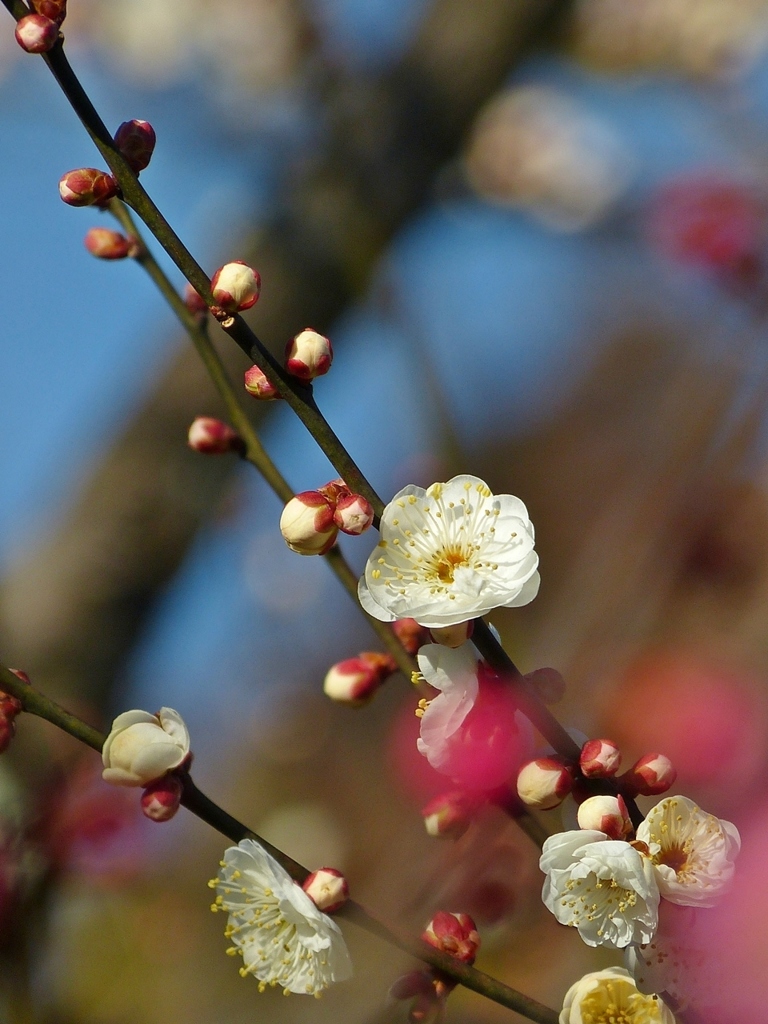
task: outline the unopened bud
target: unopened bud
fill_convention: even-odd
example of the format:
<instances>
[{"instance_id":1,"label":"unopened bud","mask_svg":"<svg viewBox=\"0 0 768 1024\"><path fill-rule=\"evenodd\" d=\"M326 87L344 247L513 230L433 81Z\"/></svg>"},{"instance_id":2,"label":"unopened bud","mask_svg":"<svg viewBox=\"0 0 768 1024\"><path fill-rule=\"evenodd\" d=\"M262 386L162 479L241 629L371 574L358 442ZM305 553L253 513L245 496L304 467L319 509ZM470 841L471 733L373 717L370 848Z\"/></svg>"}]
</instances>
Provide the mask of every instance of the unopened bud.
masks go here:
<instances>
[{"instance_id":1,"label":"unopened bud","mask_svg":"<svg viewBox=\"0 0 768 1024\"><path fill-rule=\"evenodd\" d=\"M458 623L454 625L443 627L434 627L430 629L431 638L436 643L454 649L458 648L472 636L474 629L474 620L471 619L464 622Z\"/></svg>"},{"instance_id":2,"label":"unopened bud","mask_svg":"<svg viewBox=\"0 0 768 1024\"><path fill-rule=\"evenodd\" d=\"M208 454L243 453L245 444L239 434L229 426L220 420L209 417L198 417L192 423L188 432L188 446L199 453Z\"/></svg>"},{"instance_id":3,"label":"unopened bud","mask_svg":"<svg viewBox=\"0 0 768 1024\"><path fill-rule=\"evenodd\" d=\"M115 144L133 171L137 174L148 166L156 143L156 133L149 122L137 119L133 119L122 123L117 130L114 137Z\"/></svg>"},{"instance_id":4,"label":"unopened bud","mask_svg":"<svg viewBox=\"0 0 768 1024\"><path fill-rule=\"evenodd\" d=\"M215 273L211 281L211 290L216 304L223 310L230 313L247 310L255 304L259 297L261 285L260 274L242 261L232 261L219 268Z\"/></svg>"},{"instance_id":5,"label":"unopened bud","mask_svg":"<svg viewBox=\"0 0 768 1024\"><path fill-rule=\"evenodd\" d=\"M191 284L187 282L184 289L183 298L186 307L193 313L203 316L208 313L208 307L204 299L199 293Z\"/></svg>"},{"instance_id":6,"label":"unopened bud","mask_svg":"<svg viewBox=\"0 0 768 1024\"><path fill-rule=\"evenodd\" d=\"M480 937L472 918L465 914L450 913L439 911L430 921L421 937L423 941L465 963L470 964L474 962L480 943Z\"/></svg>"},{"instance_id":7,"label":"unopened bud","mask_svg":"<svg viewBox=\"0 0 768 1024\"><path fill-rule=\"evenodd\" d=\"M412 971L396 980L390 988L389 995L396 1000L408 1000L420 995L428 995L434 991L433 979L431 974L426 971Z\"/></svg>"},{"instance_id":8,"label":"unopened bud","mask_svg":"<svg viewBox=\"0 0 768 1024\"><path fill-rule=\"evenodd\" d=\"M541 810L551 809L559 805L572 788L573 778L566 763L557 757L545 757L530 761L520 769L517 779L517 791L520 798L527 806Z\"/></svg>"},{"instance_id":9,"label":"unopened bud","mask_svg":"<svg viewBox=\"0 0 768 1024\"><path fill-rule=\"evenodd\" d=\"M335 508L340 500L351 495L351 491L342 478L335 478L335 479L318 488L319 492L326 497L333 507Z\"/></svg>"},{"instance_id":10,"label":"unopened bud","mask_svg":"<svg viewBox=\"0 0 768 1024\"><path fill-rule=\"evenodd\" d=\"M586 830L595 830L605 833L609 839L616 840L625 838L633 829L624 800L621 796L605 795L597 795L588 798L579 805L577 816L579 827Z\"/></svg>"},{"instance_id":11,"label":"unopened bud","mask_svg":"<svg viewBox=\"0 0 768 1024\"><path fill-rule=\"evenodd\" d=\"M59 37L59 23L41 14L30 14L21 18L16 25L15 36L18 43L28 53L37 54L49 51L56 43Z\"/></svg>"},{"instance_id":12,"label":"unopened bud","mask_svg":"<svg viewBox=\"0 0 768 1024\"><path fill-rule=\"evenodd\" d=\"M374 512L372 505L361 495L353 493L339 499L334 514L334 521L341 531L349 535L357 536L369 529L373 522Z\"/></svg>"},{"instance_id":13,"label":"unopened bud","mask_svg":"<svg viewBox=\"0 0 768 1024\"><path fill-rule=\"evenodd\" d=\"M117 231L107 228L93 227L87 232L84 239L85 248L97 258L108 260L115 260L122 259L134 254L136 247L136 240L128 238Z\"/></svg>"},{"instance_id":14,"label":"unopened bud","mask_svg":"<svg viewBox=\"0 0 768 1024\"><path fill-rule=\"evenodd\" d=\"M580 768L583 775L588 778L603 778L612 777L618 770L621 760L621 754L619 748L613 741L606 739L593 739L586 742L581 749L580 760Z\"/></svg>"},{"instance_id":15,"label":"unopened bud","mask_svg":"<svg viewBox=\"0 0 768 1024\"><path fill-rule=\"evenodd\" d=\"M314 555L325 554L334 544L339 530L333 520L333 508L326 498L318 491L305 491L298 494L286 504L280 519L280 530L290 549L302 555Z\"/></svg>"},{"instance_id":16,"label":"unopened bud","mask_svg":"<svg viewBox=\"0 0 768 1024\"><path fill-rule=\"evenodd\" d=\"M321 868L309 875L301 887L320 910L326 913L332 913L341 908L348 898L349 892L348 884L341 872L334 868Z\"/></svg>"},{"instance_id":17,"label":"unopened bud","mask_svg":"<svg viewBox=\"0 0 768 1024\"><path fill-rule=\"evenodd\" d=\"M106 172L93 168L79 168L66 173L59 181L59 193L63 201L69 205L78 206L103 205L116 195L118 191L118 183L111 175Z\"/></svg>"},{"instance_id":18,"label":"unopened bud","mask_svg":"<svg viewBox=\"0 0 768 1024\"><path fill-rule=\"evenodd\" d=\"M65 18L66 14L66 4L67 0L32 0L32 6L37 13L55 22L57 25L61 25Z\"/></svg>"},{"instance_id":19,"label":"unopened bud","mask_svg":"<svg viewBox=\"0 0 768 1024\"><path fill-rule=\"evenodd\" d=\"M412 618L405 618L394 621L390 626L406 652L415 656L420 648L430 642L430 631L418 623Z\"/></svg>"},{"instance_id":20,"label":"unopened bud","mask_svg":"<svg viewBox=\"0 0 768 1024\"><path fill-rule=\"evenodd\" d=\"M324 693L335 701L353 706L361 706L369 701L388 676L395 672L397 667L391 656L370 652L363 652L357 657L344 660L332 666L326 675L324 682Z\"/></svg>"},{"instance_id":21,"label":"unopened bud","mask_svg":"<svg viewBox=\"0 0 768 1024\"><path fill-rule=\"evenodd\" d=\"M141 806L143 814L150 819L157 822L163 822L171 819L176 813L179 807L183 790L182 782L177 775L169 774L152 783L143 790L141 801Z\"/></svg>"},{"instance_id":22,"label":"unopened bud","mask_svg":"<svg viewBox=\"0 0 768 1024\"><path fill-rule=\"evenodd\" d=\"M28 674L22 670L12 668L8 668L10 672L15 675L23 682L28 685L31 685L31 681Z\"/></svg>"},{"instance_id":23,"label":"unopened bud","mask_svg":"<svg viewBox=\"0 0 768 1024\"><path fill-rule=\"evenodd\" d=\"M4 752L8 747L15 734L15 719L22 710L22 703L15 697L4 692L0 692L0 753ZM10 670L28 684L29 681L25 674L15 670Z\"/></svg>"},{"instance_id":24,"label":"unopened bud","mask_svg":"<svg viewBox=\"0 0 768 1024\"><path fill-rule=\"evenodd\" d=\"M534 687L540 699L547 704L553 704L559 702L564 695L566 687L565 681L560 673L552 668L540 668L526 674L523 678Z\"/></svg>"},{"instance_id":25,"label":"unopened bud","mask_svg":"<svg viewBox=\"0 0 768 1024\"><path fill-rule=\"evenodd\" d=\"M257 365L253 365L244 373L244 382L245 390L256 399L267 401L278 399L282 397L275 385L270 382L264 373Z\"/></svg>"},{"instance_id":26,"label":"unopened bud","mask_svg":"<svg viewBox=\"0 0 768 1024\"><path fill-rule=\"evenodd\" d=\"M470 826L478 807L477 799L462 791L454 791L438 795L421 810L427 833L431 836L436 837L457 839L464 835Z\"/></svg>"},{"instance_id":27,"label":"unopened bud","mask_svg":"<svg viewBox=\"0 0 768 1024\"><path fill-rule=\"evenodd\" d=\"M673 785L677 777L677 773L671 762L665 755L656 753L649 753L640 758L621 778L621 783L629 795L656 795L666 791Z\"/></svg>"},{"instance_id":28,"label":"unopened bud","mask_svg":"<svg viewBox=\"0 0 768 1024\"><path fill-rule=\"evenodd\" d=\"M286 347L286 371L304 381L310 381L319 376L326 374L330 368L333 357L332 345L329 339L310 328L306 328L292 339Z\"/></svg>"}]
</instances>

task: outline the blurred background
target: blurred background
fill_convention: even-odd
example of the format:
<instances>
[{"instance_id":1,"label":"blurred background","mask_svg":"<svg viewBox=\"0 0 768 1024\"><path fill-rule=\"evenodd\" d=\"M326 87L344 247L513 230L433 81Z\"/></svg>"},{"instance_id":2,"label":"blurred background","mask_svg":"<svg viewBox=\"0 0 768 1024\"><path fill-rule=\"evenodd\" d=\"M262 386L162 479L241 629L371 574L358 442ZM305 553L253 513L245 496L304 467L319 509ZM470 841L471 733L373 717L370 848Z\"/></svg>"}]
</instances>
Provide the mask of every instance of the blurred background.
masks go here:
<instances>
[{"instance_id":1,"label":"blurred background","mask_svg":"<svg viewBox=\"0 0 768 1024\"><path fill-rule=\"evenodd\" d=\"M627 766L650 749L668 754L679 770L678 789L741 827L745 846L733 899L700 932L723 973L712 1022L760 1019L767 962L764 870L768 752L768 506L766 502L768 3L760 0L142 0L71 0L65 30L68 56L109 127L135 116L152 121L159 143L142 182L207 271L242 257L262 272L262 298L247 317L274 353L307 324L331 335L337 358L314 392L323 411L385 500L400 487L471 472L526 501L537 532L543 588L532 606L492 617L522 671L552 665L569 683L556 712L565 725L620 742ZM231 812L311 869L326 863L345 870L356 899L416 933L437 908L473 914L485 942L477 966L555 1007L580 974L620 960L555 924L541 905L536 847L505 817L489 810L458 843L429 840L418 809L448 785L415 753L414 693L399 675L362 711L332 705L321 692L327 666L377 644L322 560L291 555L278 535L279 504L248 466L190 452L185 431L195 415L222 413L197 358L137 266L94 261L80 241L100 214L64 207L55 191L61 173L99 160L42 62L21 53L7 15L0 19L0 268L5 297L0 346L0 650L3 662L28 670L35 684L102 729L126 708L176 707L192 730L197 784ZM136 792L113 791L101 782L98 757L41 723L21 719L12 750L0 762L0 1019L16 1024L212 1024L219 1021L405 1021L408 1005L387 1000L388 988L410 961L347 926L357 977L316 1001L282 997L239 978L205 888L226 842L185 812L161 828L140 816ZM297 492L336 476L286 409L252 407L268 448ZM449 1022L517 1019L473 994L456 991L448 1003ZM342 545L358 569L373 543L366 536ZM247 364L223 337L220 348L238 381Z\"/></svg>"}]
</instances>

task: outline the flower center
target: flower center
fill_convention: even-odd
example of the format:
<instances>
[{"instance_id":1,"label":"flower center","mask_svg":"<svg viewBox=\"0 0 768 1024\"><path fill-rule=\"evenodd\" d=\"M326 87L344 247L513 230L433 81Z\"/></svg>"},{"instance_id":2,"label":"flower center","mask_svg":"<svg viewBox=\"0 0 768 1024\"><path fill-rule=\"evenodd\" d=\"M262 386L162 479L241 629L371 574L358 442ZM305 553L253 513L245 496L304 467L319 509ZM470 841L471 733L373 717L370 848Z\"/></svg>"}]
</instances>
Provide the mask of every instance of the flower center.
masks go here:
<instances>
[{"instance_id":1,"label":"flower center","mask_svg":"<svg viewBox=\"0 0 768 1024\"><path fill-rule=\"evenodd\" d=\"M639 993L627 982L621 980L601 984L584 998L580 1004L582 1024L655 1024L660 1020L658 1000L654 997L646 997Z\"/></svg>"},{"instance_id":2,"label":"flower center","mask_svg":"<svg viewBox=\"0 0 768 1024\"><path fill-rule=\"evenodd\" d=\"M442 584L453 583L456 568L460 566L468 566L469 562L464 553L459 548L447 548L440 551L433 560L432 568Z\"/></svg>"},{"instance_id":3,"label":"flower center","mask_svg":"<svg viewBox=\"0 0 768 1024\"><path fill-rule=\"evenodd\" d=\"M655 858L656 863L665 865L669 867L679 875L684 870L688 863L689 855L688 843L676 844L663 849Z\"/></svg>"}]
</instances>

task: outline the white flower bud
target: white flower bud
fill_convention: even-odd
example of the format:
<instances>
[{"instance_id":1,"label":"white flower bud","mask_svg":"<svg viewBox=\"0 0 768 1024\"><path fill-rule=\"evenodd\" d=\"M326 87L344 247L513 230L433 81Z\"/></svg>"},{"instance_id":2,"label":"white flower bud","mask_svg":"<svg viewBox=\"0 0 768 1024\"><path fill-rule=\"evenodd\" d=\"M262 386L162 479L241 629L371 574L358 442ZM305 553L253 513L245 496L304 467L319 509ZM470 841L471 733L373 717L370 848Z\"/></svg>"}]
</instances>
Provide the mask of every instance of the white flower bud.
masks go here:
<instances>
[{"instance_id":1,"label":"white flower bud","mask_svg":"<svg viewBox=\"0 0 768 1024\"><path fill-rule=\"evenodd\" d=\"M219 268L215 273L211 281L211 289L214 300L221 309L231 313L247 310L255 304L259 297L261 285L260 274L242 261L232 261Z\"/></svg>"},{"instance_id":2,"label":"white flower bud","mask_svg":"<svg viewBox=\"0 0 768 1024\"><path fill-rule=\"evenodd\" d=\"M190 740L188 731L182 718L175 710L162 707L156 716L140 710L134 710L123 713L114 720L111 731L104 744L102 752L104 768L103 777L106 781L116 785L145 787L181 765L189 755Z\"/></svg>"},{"instance_id":3,"label":"white flower bud","mask_svg":"<svg viewBox=\"0 0 768 1024\"><path fill-rule=\"evenodd\" d=\"M329 339L310 328L306 328L291 340L286 347L286 370L293 375L304 381L311 381L318 376L326 374L330 368L333 357L332 345Z\"/></svg>"},{"instance_id":4,"label":"white flower bud","mask_svg":"<svg viewBox=\"0 0 768 1024\"><path fill-rule=\"evenodd\" d=\"M632 831L633 826L628 814L626 804L621 796L605 795L598 795L587 798L578 808L577 818L580 828L584 830L592 830L604 833L610 840L617 840L622 839Z\"/></svg>"},{"instance_id":5,"label":"white flower bud","mask_svg":"<svg viewBox=\"0 0 768 1024\"><path fill-rule=\"evenodd\" d=\"M640 758L622 777L622 782L630 793L644 795L656 795L666 791L673 785L677 777L677 773L670 760L664 755L656 753L649 753Z\"/></svg>"},{"instance_id":6,"label":"white flower bud","mask_svg":"<svg viewBox=\"0 0 768 1024\"><path fill-rule=\"evenodd\" d=\"M621 762L621 754L617 745L610 740L604 739L589 740L583 745L580 756L580 766L582 774L588 778L602 778L614 776Z\"/></svg>"},{"instance_id":7,"label":"white flower bud","mask_svg":"<svg viewBox=\"0 0 768 1024\"><path fill-rule=\"evenodd\" d=\"M397 666L392 656L371 652L363 652L359 657L346 659L333 665L326 675L324 682L324 693L333 700L352 706L361 706L369 701L387 677L397 670Z\"/></svg>"},{"instance_id":8,"label":"white flower bud","mask_svg":"<svg viewBox=\"0 0 768 1024\"><path fill-rule=\"evenodd\" d=\"M209 417L198 417L192 423L188 432L188 446L199 453L208 454L244 453L245 445L238 433L222 421Z\"/></svg>"},{"instance_id":9,"label":"white flower bud","mask_svg":"<svg viewBox=\"0 0 768 1024\"><path fill-rule=\"evenodd\" d=\"M546 757L530 761L521 768L517 780L517 790L519 798L528 806L542 811L557 807L571 790L573 783L572 775L563 761L555 757Z\"/></svg>"},{"instance_id":10,"label":"white flower bud","mask_svg":"<svg viewBox=\"0 0 768 1024\"><path fill-rule=\"evenodd\" d=\"M474 620L470 620L472 619L450 626L442 627L434 627L430 629L430 634L433 642L454 649L458 648L472 636L474 628Z\"/></svg>"},{"instance_id":11,"label":"white flower bud","mask_svg":"<svg viewBox=\"0 0 768 1024\"><path fill-rule=\"evenodd\" d=\"M290 549L302 555L317 555L326 553L333 545L337 537L338 529L333 520L333 508L326 498L317 491L306 491L298 494L286 504L280 519L280 530Z\"/></svg>"},{"instance_id":12,"label":"white flower bud","mask_svg":"<svg viewBox=\"0 0 768 1024\"><path fill-rule=\"evenodd\" d=\"M334 514L334 521L341 531L350 535L357 536L369 529L373 522L374 516L374 510L370 503L361 495L352 493L342 497L338 500Z\"/></svg>"},{"instance_id":13,"label":"white flower bud","mask_svg":"<svg viewBox=\"0 0 768 1024\"><path fill-rule=\"evenodd\" d=\"M302 886L304 891L321 911L325 913L332 913L340 908L347 900L349 893L348 883L343 875L336 868L321 868L309 875Z\"/></svg>"}]
</instances>

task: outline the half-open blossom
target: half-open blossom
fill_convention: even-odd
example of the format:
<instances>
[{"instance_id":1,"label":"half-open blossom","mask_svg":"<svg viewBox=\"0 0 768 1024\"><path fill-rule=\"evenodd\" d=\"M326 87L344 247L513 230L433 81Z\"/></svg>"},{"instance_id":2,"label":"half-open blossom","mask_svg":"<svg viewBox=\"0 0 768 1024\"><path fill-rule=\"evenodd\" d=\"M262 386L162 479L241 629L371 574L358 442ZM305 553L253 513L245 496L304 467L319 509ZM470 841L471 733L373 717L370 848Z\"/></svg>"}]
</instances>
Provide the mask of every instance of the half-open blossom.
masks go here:
<instances>
[{"instance_id":1,"label":"half-open blossom","mask_svg":"<svg viewBox=\"0 0 768 1024\"><path fill-rule=\"evenodd\" d=\"M381 516L381 540L369 558L358 592L364 610L384 622L410 616L429 628L453 625L487 613L497 607L513 607L528 604L535 596L539 588L538 557L534 550L534 530L522 501L511 495L494 496L486 484L474 475L459 475L444 483L435 483L426 490L411 484L396 494Z\"/></svg>"},{"instance_id":2,"label":"half-open blossom","mask_svg":"<svg viewBox=\"0 0 768 1024\"><path fill-rule=\"evenodd\" d=\"M658 921L659 892L652 863L646 855L625 841L608 839L604 833L594 830L579 830L559 833L545 840L539 865L546 876L542 894L543 902L561 924L577 928L586 945L622 948L632 944L649 942L655 933Z\"/></svg>"},{"instance_id":3,"label":"half-open blossom","mask_svg":"<svg viewBox=\"0 0 768 1024\"><path fill-rule=\"evenodd\" d=\"M435 769L470 790L490 790L507 782L514 776L521 761L529 755L530 735L525 731L524 720L517 712L510 688L501 684L479 659L471 643L455 649L431 643L421 648L417 660L422 677L440 693L432 700L422 702L420 736L417 747Z\"/></svg>"},{"instance_id":4,"label":"half-open blossom","mask_svg":"<svg viewBox=\"0 0 768 1024\"><path fill-rule=\"evenodd\" d=\"M261 285L260 274L242 261L236 260L226 264L216 271L211 280L211 289L214 300L220 309L232 313L246 310L253 306L259 298Z\"/></svg>"},{"instance_id":5,"label":"half-open blossom","mask_svg":"<svg viewBox=\"0 0 768 1024\"><path fill-rule=\"evenodd\" d=\"M190 737L184 721L175 710L163 707L156 716L141 710L126 711L116 718L102 749L104 769L102 774L105 781L122 786L147 786L184 762L190 754Z\"/></svg>"},{"instance_id":6,"label":"half-open blossom","mask_svg":"<svg viewBox=\"0 0 768 1024\"><path fill-rule=\"evenodd\" d=\"M649 813L637 830L637 839L649 845L661 895L669 901L686 906L712 907L730 884L734 873L734 861L740 849L740 837L735 825L703 811L691 800L681 795L663 799Z\"/></svg>"},{"instance_id":7,"label":"half-open blossom","mask_svg":"<svg viewBox=\"0 0 768 1024\"><path fill-rule=\"evenodd\" d=\"M566 993L558 1024L634 1024L676 1024L672 1013L657 995L646 995L638 991L632 976L627 970L615 966L583 976Z\"/></svg>"},{"instance_id":8,"label":"half-open blossom","mask_svg":"<svg viewBox=\"0 0 768 1024\"><path fill-rule=\"evenodd\" d=\"M320 911L312 900L275 860L255 840L246 839L225 851L218 877L209 883L218 893L212 909L226 911L229 915L225 935L234 943L228 952L243 957L242 976L252 974L259 982L261 992L269 985L277 984L294 993L317 994L333 983L349 978L353 970L341 931L332 919Z\"/></svg>"}]
</instances>

